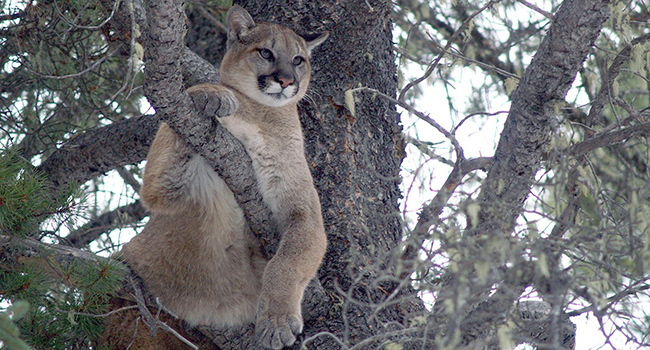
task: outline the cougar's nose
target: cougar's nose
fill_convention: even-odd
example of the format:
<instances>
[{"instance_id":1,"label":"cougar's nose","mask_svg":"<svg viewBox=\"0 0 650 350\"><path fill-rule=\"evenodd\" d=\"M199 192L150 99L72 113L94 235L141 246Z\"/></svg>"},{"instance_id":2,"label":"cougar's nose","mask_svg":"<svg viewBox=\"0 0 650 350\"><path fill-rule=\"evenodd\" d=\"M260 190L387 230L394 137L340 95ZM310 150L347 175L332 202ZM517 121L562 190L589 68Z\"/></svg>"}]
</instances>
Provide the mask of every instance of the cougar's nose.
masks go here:
<instances>
[{"instance_id":1,"label":"cougar's nose","mask_svg":"<svg viewBox=\"0 0 650 350\"><path fill-rule=\"evenodd\" d=\"M292 79L288 79L280 77L278 79L282 88L285 88L294 83L294 80Z\"/></svg>"}]
</instances>

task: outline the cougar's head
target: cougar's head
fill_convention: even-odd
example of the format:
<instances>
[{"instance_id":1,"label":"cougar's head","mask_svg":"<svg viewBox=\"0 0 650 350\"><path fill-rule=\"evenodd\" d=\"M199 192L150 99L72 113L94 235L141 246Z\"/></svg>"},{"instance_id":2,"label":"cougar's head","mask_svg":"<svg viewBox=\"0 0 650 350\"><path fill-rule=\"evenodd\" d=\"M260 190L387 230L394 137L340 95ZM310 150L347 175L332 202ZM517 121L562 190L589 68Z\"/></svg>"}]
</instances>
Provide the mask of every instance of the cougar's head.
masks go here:
<instances>
[{"instance_id":1,"label":"cougar's head","mask_svg":"<svg viewBox=\"0 0 650 350\"><path fill-rule=\"evenodd\" d=\"M307 40L288 28L277 24L261 23L256 24L248 12L240 6L234 5L227 14L228 32L228 50L221 64L220 73L221 83L235 89L261 104L276 107L299 101L305 94L309 83L311 68L309 58L311 51L328 37L327 33L321 34Z\"/></svg>"}]
</instances>

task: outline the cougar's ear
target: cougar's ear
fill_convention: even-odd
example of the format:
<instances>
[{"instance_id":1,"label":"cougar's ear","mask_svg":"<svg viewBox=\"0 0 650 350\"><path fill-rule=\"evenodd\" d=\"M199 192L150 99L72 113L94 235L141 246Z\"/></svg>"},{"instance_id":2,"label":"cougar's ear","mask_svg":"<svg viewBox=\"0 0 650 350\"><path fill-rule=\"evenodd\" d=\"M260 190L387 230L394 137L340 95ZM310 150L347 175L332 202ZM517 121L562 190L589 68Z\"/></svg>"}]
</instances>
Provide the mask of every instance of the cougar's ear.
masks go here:
<instances>
[{"instance_id":1,"label":"cougar's ear","mask_svg":"<svg viewBox=\"0 0 650 350\"><path fill-rule=\"evenodd\" d=\"M257 25L254 21L251 16L245 9L238 5L233 5L228 12L226 21L228 26L228 47L237 40L249 30Z\"/></svg>"},{"instance_id":2,"label":"cougar's ear","mask_svg":"<svg viewBox=\"0 0 650 350\"><path fill-rule=\"evenodd\" d=\"M311 35L307 35L303 37L305 39L307 47L307 51L310 56L312 54L311 53L314 48L318 46L326 40L329 36L329 32L321 32L323 33L318 33Z\"/></svg>"}]
</instances>

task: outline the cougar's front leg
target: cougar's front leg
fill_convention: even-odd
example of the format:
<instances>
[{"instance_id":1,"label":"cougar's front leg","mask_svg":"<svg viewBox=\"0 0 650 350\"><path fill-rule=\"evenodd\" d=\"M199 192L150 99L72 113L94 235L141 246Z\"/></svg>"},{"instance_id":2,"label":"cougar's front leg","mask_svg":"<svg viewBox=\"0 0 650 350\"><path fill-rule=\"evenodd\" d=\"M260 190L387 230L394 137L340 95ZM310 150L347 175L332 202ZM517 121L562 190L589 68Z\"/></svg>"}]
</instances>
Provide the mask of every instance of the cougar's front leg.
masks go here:
<instances>
[{"instance_id":1,"label":"cougar's front leg","mask_svg":"<svg viewBox=\"0 0 650 350\"><path fill-rule=\"evenodd\" d=\"M301 333L303 325L301 310L301 302L305 288L316 273L324 255L326 247L326 240L319 201L316 192L312 187L308 193L301 193L302 199L291 203L298 204L282 221L286 225L278 251L268 264L263 275L262 290L258 303L256 322L256 333L265 348L280 349L285 346L289 346L295 342L297 334Z\"/></svg>"}]
</instances>

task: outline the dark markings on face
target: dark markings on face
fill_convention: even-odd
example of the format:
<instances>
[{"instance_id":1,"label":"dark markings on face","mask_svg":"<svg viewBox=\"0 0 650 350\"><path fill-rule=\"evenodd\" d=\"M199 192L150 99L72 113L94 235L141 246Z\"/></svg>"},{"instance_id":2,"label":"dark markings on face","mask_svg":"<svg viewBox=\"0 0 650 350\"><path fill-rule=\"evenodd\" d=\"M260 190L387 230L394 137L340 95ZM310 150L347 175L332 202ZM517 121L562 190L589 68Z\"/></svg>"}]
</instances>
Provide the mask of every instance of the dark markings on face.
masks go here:
<instances>
[{"instance_id":1,"label":"dark markings on face","mask_svg":"<svg viewBox=\"0 0 650 350\"><path fill-rule=\"evenodd\" d=\"M268 86L268 78L271 76L267 75L260 75L262 76L258 76L258 87L260 91L265 91Z\"/></svg>"}]
</instances>

